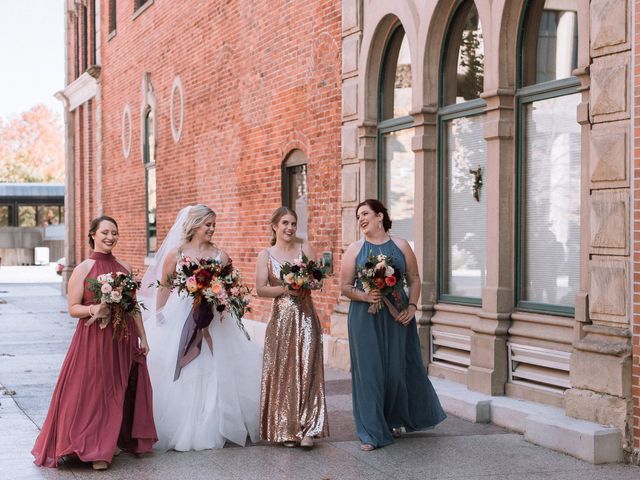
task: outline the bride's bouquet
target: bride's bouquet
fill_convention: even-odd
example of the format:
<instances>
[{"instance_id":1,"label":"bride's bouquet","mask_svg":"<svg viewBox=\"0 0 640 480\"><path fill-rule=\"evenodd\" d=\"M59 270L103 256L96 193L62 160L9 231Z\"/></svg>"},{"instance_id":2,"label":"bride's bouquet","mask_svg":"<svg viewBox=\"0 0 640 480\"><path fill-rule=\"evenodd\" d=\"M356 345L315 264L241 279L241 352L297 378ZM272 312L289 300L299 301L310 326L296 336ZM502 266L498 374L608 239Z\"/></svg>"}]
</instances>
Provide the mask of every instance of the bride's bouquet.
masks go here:
<instances>
[{"instance_id":1,"label":"bride's bouquet","mask_svg":"<svg viewBox=\"0 0 640 480\"><path fill-rule=\"evenodd\" d=\"M110 317L100 319L99 326L102 330L111 322L114 330L114 334L120 338L124 338L128 336L128 320L131 316L145 308L144 305L136 300L136 292L140 287L140 282L136 280L132 274L119 271L115 272L102 274L95 278L88 278L88 288L94 295L94 301L110 306L111 313Z\"/></svg>"},{"instance_id":2,"label":"bride's bouquet","mask_svg":"<svg viewBox=\"0 0 640 480\"><path fill-rule=\"evenodd\" d=\"M386 298L390 293L398 306L401 302L401 297L398 289L401 279L398 272L394 267L392 257L381 254L376 255L369 253L367 260L363 266L357 272L357 276L361 283L365 292L368 293L374 290L379 290L383 298L378 304L372 304L367 311L372 314L380 311L386 304L392 314L395 318L398 313L396 308Z\"/></svg>"},{"instance_id":3,"label":"bride's bouquet","mask_svg":"<svg viewBox=\"0 0 640 480\"><path fill-rule=\"evenodd\" d=\"M293 290L299 290L304 289L313 290L322 288L323 281L327 276L327 268L323 265L309 259L304 254L300 257L292 262L285 262L281 267L280 274L280 278L286 289Z\"/></svg>"},{"instance_id":4,"label":"bride's bouquet","mask_svg":"<svg viewBox=\"0 0 640 480\"><path fill-rule=\"evenodd\" d=\"M168 285L171 290L176 290L180 294L194 297L194 313L196 308L199 312L194 318L199 328L207 328L213 317L213 310L220 312L230 311L233 315L239 328L249 340L249 335L242 322L242 318L246 312L250 311L250 305L251 294L250 289L243 285L240 272L230 262L226 264L212 258L203 258L197 261L185 255L178 262L175 274L169 277Z\"/></svg>"}]
</instances>

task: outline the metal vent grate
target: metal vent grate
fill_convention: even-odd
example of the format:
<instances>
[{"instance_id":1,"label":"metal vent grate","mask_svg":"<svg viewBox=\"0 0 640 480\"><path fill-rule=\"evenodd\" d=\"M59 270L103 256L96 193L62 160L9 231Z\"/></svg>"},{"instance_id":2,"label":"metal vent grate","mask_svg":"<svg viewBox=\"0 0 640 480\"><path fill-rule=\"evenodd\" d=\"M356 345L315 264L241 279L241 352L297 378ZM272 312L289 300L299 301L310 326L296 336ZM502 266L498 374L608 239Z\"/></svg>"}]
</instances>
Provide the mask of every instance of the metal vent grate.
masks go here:
<instances>
[{"instance_id":1,"label":"metal vent grate","mask_svg":"<svg viewBox=\"0 0 640 480\"><path fill-rule=\"evenodd\" d=\"M462 334L443 331L431 330L431 362L436 363L444 364L458 368L468 368L470 364L470 345L471 343L470 336Z\"/></svg>"},{"instance_id":2,"label":"metal vent grate","mask_svg":"<svg viewBox=\"0 0 640 480\"><path fill-rule=\"evenodd\" d=\"M509 382L514 383L520 383L561 392L571 387L569 374L570 366L570 352L563 351L512 343L508 343L509 367Z\"/></svg>"}]
</instances>

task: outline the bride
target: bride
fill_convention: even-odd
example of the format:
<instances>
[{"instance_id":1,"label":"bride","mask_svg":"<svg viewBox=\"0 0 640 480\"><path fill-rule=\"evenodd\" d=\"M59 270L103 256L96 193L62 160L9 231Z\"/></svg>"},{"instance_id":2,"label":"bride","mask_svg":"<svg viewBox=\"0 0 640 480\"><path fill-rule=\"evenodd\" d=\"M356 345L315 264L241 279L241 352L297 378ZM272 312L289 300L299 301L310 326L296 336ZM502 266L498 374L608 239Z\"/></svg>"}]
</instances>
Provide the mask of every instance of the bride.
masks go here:
<instances>
[{"instance_id":1,"label":"bride","mask_svg":"<svg viewBox=\"0 0 640 480\"><path fill-rule=\"evenodd\" d=\"M173 449L181 451L222 448L227 440L244 447L248 434L252 441L259 441L258 424L262 354L256 345L248 340L228 311L216 312L204 335L212 340L212 349L208 340L200 342L200 352L190 361L184 353L185 338L193 328L191 312L193 301L192 297L178 294L163 286L156 288L152 284L166 285L168 275L176 271L177 260L184 255L193 259L214 258L224 263L230 262L229 256L212 243L216 217L214 212L204 204L182 209L142 280L141 299L148 309L145 313L145 326L149 343L152 347L147 362L153 389L153 410L159 440L154 447L161 450Z\"/></svg>"}]
</instances>

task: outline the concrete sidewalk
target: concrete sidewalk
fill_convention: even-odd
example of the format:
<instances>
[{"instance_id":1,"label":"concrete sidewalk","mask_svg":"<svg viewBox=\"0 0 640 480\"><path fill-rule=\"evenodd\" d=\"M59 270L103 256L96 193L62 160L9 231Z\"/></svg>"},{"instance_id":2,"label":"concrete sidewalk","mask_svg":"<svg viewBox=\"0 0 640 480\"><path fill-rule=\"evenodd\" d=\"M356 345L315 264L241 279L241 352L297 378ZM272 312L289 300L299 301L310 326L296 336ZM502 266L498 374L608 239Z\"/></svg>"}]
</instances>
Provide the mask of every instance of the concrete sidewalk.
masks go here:
<instances>
[{"instance_id":1,"label":"concrete sidewalk","mask_svg":"<svg viewBox=\"0 0 640 480\"><path fill-rule=\"evenodd\" d=\"M522 436L493 425L473 423L451 416L433 431L406 435L392 446L371 452L360 451L351 416L350 376L338 370L327 370L327 397L331 437L321 441L309 452L272 445L258 444L247 448L229 447L220 450L182 453L172 452L139 458L124 454L116 457L108 472L93 472L88 464L72 462L56 470L39 468L33 465L30 450L47 411L50 397L76 321L67 316L66 304L57 284L0 284L0 298L8 302L0 305L0 465L0 480L78 478L133 479L332 479L470 479L584 480L595 479L640 480L640 467L621 465L594 466L580 460L526 442Z\"/></svg>"}]
</instances>

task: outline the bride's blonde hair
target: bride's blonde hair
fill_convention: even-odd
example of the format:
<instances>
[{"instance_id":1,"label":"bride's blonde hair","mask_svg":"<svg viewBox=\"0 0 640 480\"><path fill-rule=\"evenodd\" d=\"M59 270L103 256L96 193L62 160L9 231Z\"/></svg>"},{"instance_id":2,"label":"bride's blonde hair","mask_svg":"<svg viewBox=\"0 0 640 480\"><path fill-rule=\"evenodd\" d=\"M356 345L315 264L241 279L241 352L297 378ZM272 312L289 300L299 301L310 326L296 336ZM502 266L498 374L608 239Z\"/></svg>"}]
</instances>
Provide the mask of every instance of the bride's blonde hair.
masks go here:
<instances>
[{"instance_id":1,"label":"bride's blonde hair","mask_svg":"<svg viewBox=\"0 0 640 480\"><path fill-rule=\"evenodd\" d=\"M217 216L211 208L203 204L199 204L192 207L184 224L183 231L183 237L184 243L188 242L192 240L196 230L206 222L208 218Z\"/></svg>"}]
</instances>

